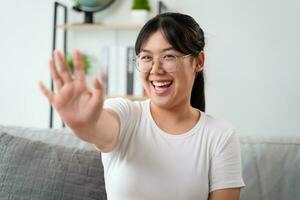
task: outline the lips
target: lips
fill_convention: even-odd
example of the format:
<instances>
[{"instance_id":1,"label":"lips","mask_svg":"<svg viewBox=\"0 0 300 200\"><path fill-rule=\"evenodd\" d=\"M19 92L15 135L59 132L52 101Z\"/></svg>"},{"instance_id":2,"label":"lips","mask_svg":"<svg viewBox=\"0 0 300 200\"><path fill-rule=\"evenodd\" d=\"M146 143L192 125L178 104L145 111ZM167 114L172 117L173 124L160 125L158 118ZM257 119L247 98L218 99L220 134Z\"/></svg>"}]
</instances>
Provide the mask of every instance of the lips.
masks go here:
<instances>
[{"instance_id":1,"label":"lips","mask_svg":"<svg viewBox=\"0 0 300 200\"><path fill-rule=\"evenodd\" d=\"M152 86L153 86L155 94L160 96L165 95L166 95L171 91L171 87L170 87L173 83L173 81L169 80L158 80L154 81L150 81Z\"/></svg>"},{"instance_id":2,"label":"lips","mask_svg":"<svg viewBox=\"0 0 300 200\"><path fill-rule=\"evenodd\" d=\"M168 87L174 82L172 81L151 81L151 84L156 88L158 87L163 88Z\"/></svg>"}]
</instances>

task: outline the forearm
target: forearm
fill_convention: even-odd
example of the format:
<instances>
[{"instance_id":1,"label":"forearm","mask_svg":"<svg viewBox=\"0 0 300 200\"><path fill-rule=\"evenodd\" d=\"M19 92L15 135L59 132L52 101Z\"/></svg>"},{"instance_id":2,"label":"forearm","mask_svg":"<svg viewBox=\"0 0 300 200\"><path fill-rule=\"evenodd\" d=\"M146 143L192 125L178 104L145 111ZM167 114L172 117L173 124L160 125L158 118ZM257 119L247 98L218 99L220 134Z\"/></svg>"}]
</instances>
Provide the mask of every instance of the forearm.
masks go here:
<instances>
[{"instance_id":1,"label":"forearm","mask_svg":"<svg viewBox=\"0 0 300 200\"><path fill-rule=\"evenodd\" d=\"M114 147L117 142L117 140L119 132L120 124L118 116L113 112L109 110L103 109L103 110L100 115L98 120L94 123L91 123L83 125L73 129L74 133L81 139L90 143L94 144L102 151L111 151Z\"/></svg>"},{"instance_id":2,"label":"forearm","mask_svg":"<svg viewBox=\"0 0 300 200\"><path fill-rule=\"evenodd\" d=\"M214 191L210 193L209 198L208 200L240 200L240 188L230 188L226 189L222 189Z\"/></svg>"}]
</instances>

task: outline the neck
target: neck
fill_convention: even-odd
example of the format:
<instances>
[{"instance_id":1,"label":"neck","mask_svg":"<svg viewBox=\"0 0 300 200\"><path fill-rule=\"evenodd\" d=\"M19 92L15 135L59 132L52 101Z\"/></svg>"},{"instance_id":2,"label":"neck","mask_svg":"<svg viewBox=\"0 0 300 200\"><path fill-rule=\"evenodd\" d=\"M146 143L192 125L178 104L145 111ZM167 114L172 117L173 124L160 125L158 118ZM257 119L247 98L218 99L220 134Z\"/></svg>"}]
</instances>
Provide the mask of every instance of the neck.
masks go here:
<instances>
[{"instance_id":1,"label":"neck","mask_svg":"<svg viewBox=\"0 0 300 200\"><path fill-rule=\"evenodd\" d=\"M150 102L150 109L152 116L152 117L158 126L163 130L171 134L180 134L186 132L192 128L197 122L199 119L199 111L194 108L189 104L179 104L179 106L174 106L170 108L167 108L161 107Z\"/></svg>"},{"instance_id":2,"label":"neck","mask_svg":"<svg viewBox=\"0 0 300 200\"><path fill-rule=\"evenodd\" d=\"M172 122L176 123L183 120L183 119L187 119L191 117L193 114L193 108L188 104L178 106L174 106L171 108L164 108L154 104L155 103L151 103L150 105L151 113L154 119L156 120L163 119L167 121L168 122Z\"/></svg>"}]
</instances>

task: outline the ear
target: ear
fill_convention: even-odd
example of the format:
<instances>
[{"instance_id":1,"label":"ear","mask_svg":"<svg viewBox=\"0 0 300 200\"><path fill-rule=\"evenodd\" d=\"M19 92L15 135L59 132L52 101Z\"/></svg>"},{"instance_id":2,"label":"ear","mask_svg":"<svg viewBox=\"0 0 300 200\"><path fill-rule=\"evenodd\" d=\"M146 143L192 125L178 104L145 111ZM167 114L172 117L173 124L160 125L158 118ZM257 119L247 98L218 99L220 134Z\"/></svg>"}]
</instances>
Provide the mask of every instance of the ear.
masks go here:
<instances>
[{"instance_id":1,"label":"ear","mask_svg":"<svg viewBox=\"0 0 300 200\"><path fill-rule=\"evenodd\" d=\"M198 72L202 71L204 67L205 57L204 51L202 51L204 50L200 51L196 59L197 59L197 63L196 66L195 71Z\"/></svg>"}]
</instances>

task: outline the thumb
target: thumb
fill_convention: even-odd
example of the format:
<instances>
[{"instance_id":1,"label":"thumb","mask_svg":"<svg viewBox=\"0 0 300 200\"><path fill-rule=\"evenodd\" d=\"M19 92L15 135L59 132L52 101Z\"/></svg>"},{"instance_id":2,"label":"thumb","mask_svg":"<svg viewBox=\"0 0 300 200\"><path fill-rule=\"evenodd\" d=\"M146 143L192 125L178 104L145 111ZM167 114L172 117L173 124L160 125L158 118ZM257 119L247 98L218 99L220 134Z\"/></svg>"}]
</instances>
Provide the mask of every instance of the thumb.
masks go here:
<instances>
[{"instance_id":1,"label":"thumb","mask_svg":"<svg viewBox=\"0 0 300 200\"><path fill-rule=\"evenodd\" d=\"M53 103L54 101L54 93L48 89L47 88L42 81L39 81L38 84L40 90L44 95L45 96L47 97L50 103Z\"/></svg>"}]
</instances>

